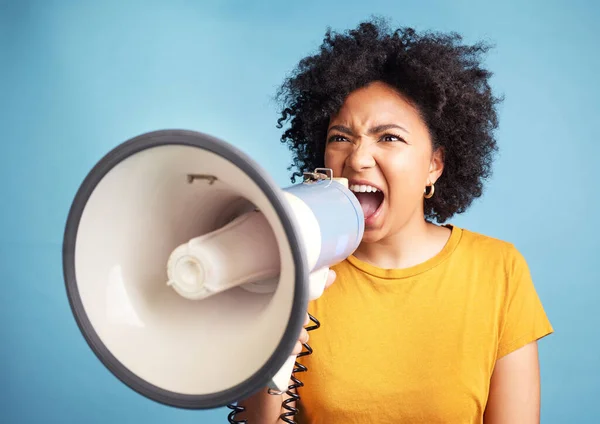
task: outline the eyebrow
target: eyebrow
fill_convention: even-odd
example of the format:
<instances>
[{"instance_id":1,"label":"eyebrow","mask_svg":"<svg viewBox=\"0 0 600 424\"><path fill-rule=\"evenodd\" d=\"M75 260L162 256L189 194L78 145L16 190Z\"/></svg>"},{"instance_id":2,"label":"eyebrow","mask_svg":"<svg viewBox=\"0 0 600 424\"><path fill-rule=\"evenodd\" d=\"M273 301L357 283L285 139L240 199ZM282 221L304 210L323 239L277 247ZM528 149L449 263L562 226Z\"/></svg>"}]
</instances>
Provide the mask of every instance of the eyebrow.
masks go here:
<instances>
[{"instance_id":1,"label":"eyebrow","mask_svg":"<svg viewBox=\"0 0 600 424\"><path fill-rule=\"evenodd\" d=\"M370 134L374 134L382 132L387 130L394 129L399 129L409 134L409 131L405 128L401 126L394 124L383 124L385 125L380 125L370 128L368 132ZM336 125L329 127L328 132L335 130L350 136L354 135L351 129L345 126L341 125Z\"/></svg>"}]
</instances>

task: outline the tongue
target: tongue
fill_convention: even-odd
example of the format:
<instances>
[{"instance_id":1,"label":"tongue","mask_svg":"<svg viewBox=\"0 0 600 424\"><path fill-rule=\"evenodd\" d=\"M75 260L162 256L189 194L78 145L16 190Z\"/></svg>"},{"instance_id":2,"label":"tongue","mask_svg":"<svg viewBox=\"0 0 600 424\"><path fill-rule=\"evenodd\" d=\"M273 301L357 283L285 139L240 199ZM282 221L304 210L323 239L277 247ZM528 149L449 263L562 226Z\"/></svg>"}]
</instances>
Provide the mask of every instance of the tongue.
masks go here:
<instances>
[{"instance_id":1,"label":"tongue","mask_svg":"<svg viewBox=\"0 0 600 424\"><path fill-rule=\"evenodd\" d=\"M374 214L380 205L382 200L376 193L361 192L363 193L355 193L356 196L362 207L365 218L367 218Z\"/></svg>"}]
</instances>

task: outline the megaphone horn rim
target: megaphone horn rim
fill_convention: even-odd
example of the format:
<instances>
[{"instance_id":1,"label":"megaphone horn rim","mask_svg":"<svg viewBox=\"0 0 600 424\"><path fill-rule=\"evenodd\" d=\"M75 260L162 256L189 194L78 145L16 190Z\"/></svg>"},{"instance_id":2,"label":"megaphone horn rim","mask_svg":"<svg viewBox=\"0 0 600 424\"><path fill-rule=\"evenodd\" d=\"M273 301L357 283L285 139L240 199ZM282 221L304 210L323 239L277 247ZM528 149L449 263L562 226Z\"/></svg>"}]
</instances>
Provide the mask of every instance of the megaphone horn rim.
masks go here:
<instances>
[{"instance_id":1,"label":"megaphone horn rim","mask_svg":"<svg viewBox=\"0 0 600 424\"><path fill-rule=\"evenodd\" d=\"M307 284L294 284L294 299L289 320L280 343L262 367L245 380L230 388L216 393L196 395L183 394L166 390L151 383L134 374L114 356L102 342L86 314L79 292L75 269L75 245L82 214L89 199L96 187L109 171L125 159L144 150L165 145L185 145L210 151L231 162L245 172L260 188L270 201L280 220L291 247L294 262L302 265L295 267L295 282L308 282L309 276L305 251L302 247L302 238L292 220L293 214L280 188L259 164L235 146L208 134L196 131L177 129L165 129L144 133L129 139L113 148L96 163L81 183L74 197L68 213L64 231L62 253L63 275L68 301L76 323L86 342L99 361L120 381L139 394L151 400L167 406L185 409L210 409L225 406L251 395L260 389L266 387L269 381L284 364L293 348L302 329L309 296Z\"/></svg>"}]
</instances>

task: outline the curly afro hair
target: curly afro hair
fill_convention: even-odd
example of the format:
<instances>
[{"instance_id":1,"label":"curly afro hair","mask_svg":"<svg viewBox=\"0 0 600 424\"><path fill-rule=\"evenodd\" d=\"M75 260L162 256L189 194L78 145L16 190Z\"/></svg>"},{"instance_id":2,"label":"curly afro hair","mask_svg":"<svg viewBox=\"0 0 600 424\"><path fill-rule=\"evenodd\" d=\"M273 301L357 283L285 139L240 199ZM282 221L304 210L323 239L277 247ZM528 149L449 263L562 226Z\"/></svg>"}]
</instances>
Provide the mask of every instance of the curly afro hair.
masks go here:
<instances>
[{"instance_id":1,"label":"curly afro hair","mask_svg":"<svg viewBox=\"0 0 600 424\"><path fill-rule=\"evenodd\" d=\"M288 144L293 154L293 164L287 169L298 168L291 178L293 182L305 172L323 166L327 130L330 117L339 110L347 96L353 91L375 81L381 81L392 86L416 107L429 129L434 149L441 146L444 150L445 170L437 182L434 197L424 200L425 218L443 223L455 214L464 212L474 199L483 195L483 181L491 175L491 166L497 147L493 132L498 125L496 106L501 100L493 95L488 81L492 74L481 66L480 56L490 50L486 44L463 45L461 36L455 33L442 34L430 32L419 34L412 28L390 29L385 21L374 18L359 24L358 28L342 33L335 33L328 29L318 52L301 60L293 73L281 86L276 96L283 105L277 127L282 128L284 122L291 121L290 126L282 135L281 142Z\"/></svg>"}]
</instances>

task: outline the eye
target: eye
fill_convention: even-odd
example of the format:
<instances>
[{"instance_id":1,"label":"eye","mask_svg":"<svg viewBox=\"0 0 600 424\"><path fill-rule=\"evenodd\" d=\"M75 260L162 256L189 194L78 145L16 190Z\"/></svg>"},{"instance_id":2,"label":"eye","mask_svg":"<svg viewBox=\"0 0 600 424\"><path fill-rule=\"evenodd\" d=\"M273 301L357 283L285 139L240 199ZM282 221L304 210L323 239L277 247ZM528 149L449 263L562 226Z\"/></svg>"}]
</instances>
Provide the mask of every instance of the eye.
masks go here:
<instances>
[{"instance_id":1,"label":"eye","mask_svg":"<svg viewBox=\"0 0 600 424\"><path fill-rule=\"evenodd\" d=\"M386 134L381 137L380 141L389 142L405 142L405 141L402 137L392 134Z\"/></svg>"},{"instance_id":2,"label":"eye","mask_svg":"<svg viewBox=\"0 0 600 424\"><path fill-rule=\"evenodd\" d=\"M329 143L334 142L342 142L347 141L349 140L345 137L341 135L332 135L332 136L328 138L327 142Z\"/></svg>"}]
</instances>

